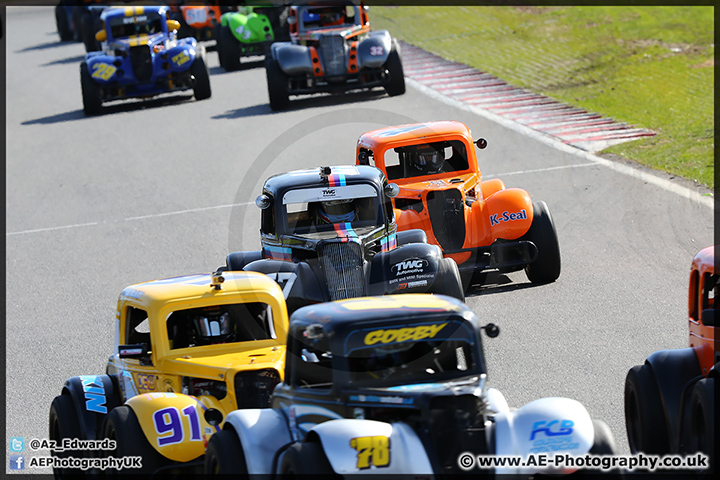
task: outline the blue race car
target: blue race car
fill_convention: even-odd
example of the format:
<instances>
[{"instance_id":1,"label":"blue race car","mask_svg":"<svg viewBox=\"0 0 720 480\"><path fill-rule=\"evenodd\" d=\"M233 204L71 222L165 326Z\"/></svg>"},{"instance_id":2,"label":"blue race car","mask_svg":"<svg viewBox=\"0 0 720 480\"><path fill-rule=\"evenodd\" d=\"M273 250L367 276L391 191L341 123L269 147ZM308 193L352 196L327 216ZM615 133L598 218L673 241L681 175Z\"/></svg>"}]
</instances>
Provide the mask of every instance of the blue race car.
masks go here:
<instances>
[{"instance_id":1,"label":"blue race car","mask_svg":"<svg viewBox=\"0 0 720 480\"><path fill-rule=\"evenodd\" d=\"M192 89L197 101L211 97L209 73L206 62L205 48L193 38L176 39L176 32L180 26L177 21L168 19L169 6L129 6L125 7L111 7L104 10L100 17L104 29L97 32L96 39L102 43L102 51L87 53L80 67L83 107L86 116L102 114L102 102L128 98L144 98L168 92Z\"/></svg>"}]
</instances>

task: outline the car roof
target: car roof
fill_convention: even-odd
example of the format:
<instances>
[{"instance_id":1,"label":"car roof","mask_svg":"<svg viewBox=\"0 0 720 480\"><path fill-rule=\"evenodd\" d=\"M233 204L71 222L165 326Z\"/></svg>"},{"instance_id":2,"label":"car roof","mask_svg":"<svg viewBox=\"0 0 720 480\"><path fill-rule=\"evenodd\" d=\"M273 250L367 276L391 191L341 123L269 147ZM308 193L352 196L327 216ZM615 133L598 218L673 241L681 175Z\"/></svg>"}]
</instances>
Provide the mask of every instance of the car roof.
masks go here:
<instances>
[{"instance_id":1,"label":"car roof","mask_svg":"<svg viewBox=\"0 0 720 480\"><path fill-rule=\"evenodd\" d=\"M381 170L374 167L361 165L330 166L330 173L324 181L320 174L322 166L312 169L299 170L275 175L268 178L263 187L264 191L276 196L280 196L288 190L301 188L325 186L337 186L364 183L374 183L381 193L385 177Z\"/></svg>"},{"instance_id":2,"label":"car roof","mask_svg":"<svg viewBox=\"0 0 720 480\"><path fill-rule=\"evenodd\" d=\"M360 136L358 140L359 145L373 149L378 145L414 143L419 140L427 139L428 142L437 141L449 136L460 137L466 140L470 144L474 143L469 129L464 123L457 121L435 121L431 122L398 125L379 129L367 132Z\"/></svg>"},{"instance_id":3,"label":"car roof","mask_svg":"<svg viewBox=\"0 0 720 480\"><path fill-rule=\"evenodd\" d=\"M701 274L710 273L712 274L715 273L714 262L714 254L715 246L710 246L703 249L694 256L691 269L697 269Z\"/></svg>"},{"instance_id":4,"label":"car roof","mask_svg":"<svg viewBox=\"0 0 720 480\"><path fill-rule=\"evenodd\" d=\"M143 306L148 309L152 306L156 308L160 305L171 302L192 300L209 304L215 299L222 297L225 304L228 297L252 297L261 294L275 299L277 304L284 305L284 297L278 284L267 276L256 272L223 272L222 276L224 280L218 290L213 285L212 275L208 274L189 275L162 279L131 285L122 290L120 297L120 301L126 300L136 305Z\"/></svg>"},{"instance_id":5,"label":"car roof","mask_svg":"<svg viewBox=\"0 0 720 480\"><path fill-rule=\"evenodd\" d=\"M115 6L106 8L101 14L102 20L106 21L112 18L119 17L132 17L146 14L147 13L163 13L170 9L168 6L160 5L154 5L152 6Z\"/></svg>"},{"instance_id":6,"label":"car roof","mask_svg":"<svg viewBox=\"0 0 720 480\"><path fill-rule=\"evenodd\" d=\"M386 296L357 298L306 306L294 311L290 321L291 332L312 325L321 325L325 334L333 334L342 339L343 334L359 326L368 327L375 325L392 325L405 326L410 322L414 324L444 320L450 317L461 318L473 324L476 329L481 328L480 321L471 309L459 300L448 296L424 294L404 294Z\"/></svg>"}]
</instances>

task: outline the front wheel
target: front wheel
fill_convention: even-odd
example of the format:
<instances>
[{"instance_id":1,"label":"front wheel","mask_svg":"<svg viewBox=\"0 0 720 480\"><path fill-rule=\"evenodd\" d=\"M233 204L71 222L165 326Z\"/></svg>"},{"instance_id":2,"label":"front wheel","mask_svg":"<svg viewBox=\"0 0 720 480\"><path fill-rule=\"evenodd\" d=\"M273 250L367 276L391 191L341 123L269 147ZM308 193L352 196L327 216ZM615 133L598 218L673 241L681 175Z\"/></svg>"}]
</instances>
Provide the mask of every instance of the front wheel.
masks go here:
<instances>
[{"instance_id":1,"label":"front wheel","mask_svg":"<svg viewBox=\"0 0 720 480\"><path fill-rule=\"evenodd\" d=\"M648 364L635 366L630 369L626 377L624 392L624 406L627 435L630 449L633 454L640 452L647 454L664 454L669 453L669 441L662 400L657 384L654 373Z\"/></svg>"},{"instance_id":2,"label":"front wheel","mask_svg":"<svg viewBox=\"0 0 720 480\"><path fill-rule=\"evenodd\" d=\"M65 438L71 439L75 438L82 439L77 416L73 401L70 395L66 394L55 397L51 405L49 417L49 439L54 441L60 445ZM56 478L61 479L70 476L82 475L84 471L77 469L65 469L55 468L54 473ZM71 451L57 452L53 451L53 456L60 458L73 457L81 457L83 452Z\"/></svg>"},{"instance_id":3,"label":"front wheel","mask_svg":"<svg viewBox=\"0 0 720 480\"><path fill-rule=\"evenodd\" d=\"M402 63L399 52L399 46L396 40L394 38L392 44L393 45L392 49L388 56L385 65L389 78L389 82L385 85L385 89L389 96L397 96L405 93L406 87L405 88L404 73Z\"/></svg>"},{"instance_id":4,"label":"front wheel","mask_svg":"<svg viewBox=\"0 0 720 480\"><path fill-rule=\"evenodd\" d=\"M236 475L248 475L246 462L243 450L237 434L231 430L222 430L212 435L208 443L205 455L204 471L206 475L225 475L229 474Z\"/></svg>"},{"instance_id":5,"label":"front wheel","mask_svg":"<svg viewBox=\"0 0 720 480\"><path fill-rule=\"evenodd\" d=\"M81 86L83 105L83 110L86 115L91 116L102 114L102 98L101 87L94 81L92 79L86 62L82 62L80 66Z\"/></svg>"},{"instance_id":6,"label":"front wheel","mask_svg":"<svg viewBox=\"0 0 720 480\"><path fill-rule=\"evenodd\" d=\"M130 470L135 474L150 475L157 469L170 463L150 445L142 430L137 417L133 410L127 404L111 410L106 419L104 430L104 437L116 442L116 449L106 453L116 458L142 456L142 467ZM124 473L120 471L110 471L111 474Z\"/></svg>"},{"instance_id":7,"label":"front wheel","mask_svg":"<svg viewBox=\"0 0 720 480\"><path fill-rule=\"evenodd\" d=\"M441 294L456 298L464 302L465 298L463 285L457 264L452 258L442 258L438 266L438 272L431 289L428 293Z\"/></svg>"},{"instance_id":8,"label":"front wheel","mask_svg":"<svg viewBox=\"0 0 720 480\"><path fill-rule=\"evenodd\" d=\"M281 460L279 472L281 476L285 476L306 475L310 474L320 476L334 476L334 472L320 443L318 442L304 442L294 444L287 449Z\"/></svg>"},{"instance_id":9,"label":"front wheel","mask_svg":"<svg viewBox=\"0 0 720 480\"><path fill-rule=\"evenodd\" d=\"M556 229L548 208L544 201L533 202L533 219L530 228L523 238L534 243L538 249L537 258L524 269L530 282L538 284L542 284L554 282L560 276L561 266L561 261L560 252Z\"/></svg>"},{"instance_id":10,"label":"front wheel","mask_svg":"<svg viewBox=\"0 0 720 480\"><path fill-rule=\"evenodd\" d=\"M194 77L193 90L196 100L203 100L209 98L211 95L210 76L206 61L206 52L204 46L198 45L195 59L191 67L191 73Z\"/></svg>"},{"instance_id":11,"label":"front wheel","mask_svg":"<svg viewBox=\"0 0 720 480\"><path fill-rule=\"evenodd\" d=\"M277 60L270 58L266 63L266 73L269 99L269 103L272 110L277 111L287 108L289 104L288 83L288 79L286 75L281 69Z\"/></svg>"},{"instance_id":12,"label":"front wheel","mask_svg":"<svg viewBox=\"0 0 720 480\"><path fill-rule=\"evenodd\" d=\"M55 7L56 26L61 41L69 41L73 40L73 33L70 27L70 20L68 17L67 12L65 8L61 3Z\"/></svg>"}]
</instances>

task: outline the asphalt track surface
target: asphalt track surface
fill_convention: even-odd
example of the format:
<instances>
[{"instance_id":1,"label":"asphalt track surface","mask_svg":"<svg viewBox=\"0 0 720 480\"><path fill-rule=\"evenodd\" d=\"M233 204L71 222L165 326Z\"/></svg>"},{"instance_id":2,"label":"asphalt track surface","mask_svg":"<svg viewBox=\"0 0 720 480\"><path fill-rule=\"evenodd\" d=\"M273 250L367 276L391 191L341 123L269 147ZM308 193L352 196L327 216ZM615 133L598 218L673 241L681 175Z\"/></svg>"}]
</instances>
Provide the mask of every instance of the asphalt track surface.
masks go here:
<instances>
[{"instance_id":1,"label":"asphalt track surface","mask_svg":"<svg viewBox=\"0 0 720 480\"><path fill-rule=\"evenodd\" d=\"M618 453L629 454L624 424L623 388L626 371L656 350L687 346L687 282L692 255L713 242L713 210L707 203L684 193L684 186L650 178L626 166L596 161L584 153L435 96L410 84L406 95L390 98L380 91L294 100L290 111L274 114L268 106L264 68L259 61L238 72L226 73L218 66L216 53L208 52L213 96L198 103L189 94L110 106L102 117L86 118L82 112L78 67L85 53L81 44L58 42L52 8L19 7L7 9L7 125L6 272L7 362L6 437L47 438L48 407L69 376L102 373L114 343L117 294L127 285L147 280L215 270L230 251L259 248L259 214L254 202L266 177L279 172L322 165L353 164L355 139L367 130L400 123L449 119L465 122L476 137L487 138L488 148L477 153L484 177L501 177L507 186L525 188L534 200L544 200L550 207L560 238L563 268L557 283L533 287L522 272L501 276L469 295L466 303L485 321L501 326L500 337L484 340L490 385L502 391L512 408L541 397L566 396L582 402L593 417L607 421L614 434Z\"/></svg>"}]
</instances>

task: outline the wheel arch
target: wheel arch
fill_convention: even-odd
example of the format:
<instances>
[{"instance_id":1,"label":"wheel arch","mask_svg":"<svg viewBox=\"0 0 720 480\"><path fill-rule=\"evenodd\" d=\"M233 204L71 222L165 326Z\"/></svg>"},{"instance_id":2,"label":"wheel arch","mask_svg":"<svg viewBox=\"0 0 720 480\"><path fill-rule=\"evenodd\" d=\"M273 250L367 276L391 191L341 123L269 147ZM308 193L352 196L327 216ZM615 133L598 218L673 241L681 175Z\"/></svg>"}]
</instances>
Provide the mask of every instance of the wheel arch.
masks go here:
<instances>
[{"instance_id":1,"label":"wheel arch","mask_svg":"<svg viewBox=\"0 0 720 480\"><path fill-rule=\"evenodd\" d=\"M122 404L121 394L118 386L116 376L112 375L85 375L72 377L65 382L62 393L70 396L75 407L81 434L84 439L99 439L102 435L102 430L106 416L112 409Z\"/></svg>"}]
</instances>

